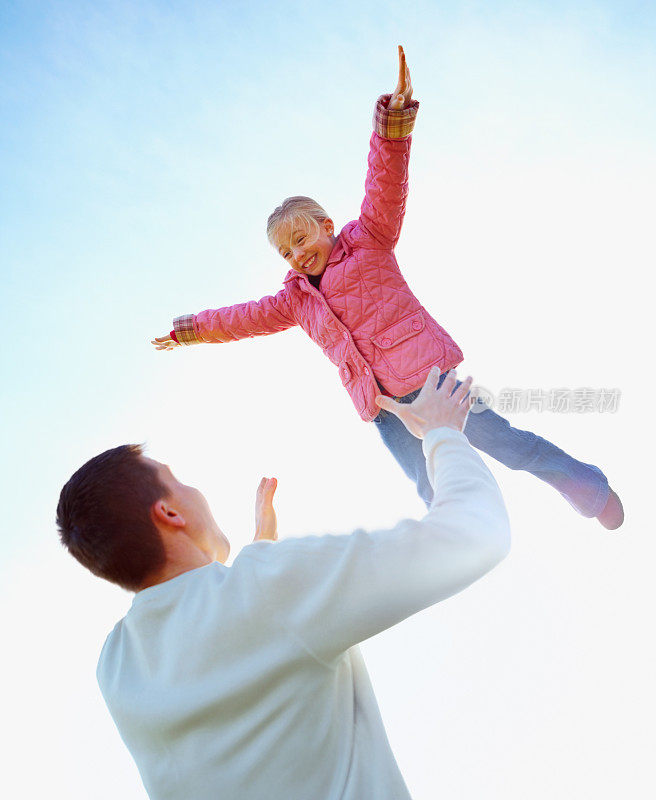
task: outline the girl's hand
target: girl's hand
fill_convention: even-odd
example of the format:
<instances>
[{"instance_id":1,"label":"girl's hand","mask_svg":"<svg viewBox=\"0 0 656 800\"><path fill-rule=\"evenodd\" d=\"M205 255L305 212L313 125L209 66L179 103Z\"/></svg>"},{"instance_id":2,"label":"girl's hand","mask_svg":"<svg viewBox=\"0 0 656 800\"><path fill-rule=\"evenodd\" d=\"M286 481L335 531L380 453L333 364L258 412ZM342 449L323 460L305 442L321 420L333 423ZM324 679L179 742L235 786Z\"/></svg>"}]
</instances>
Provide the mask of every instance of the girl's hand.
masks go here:
<instances>
[{"instance_id":1,"label":"girl's hand","mask_svg":"<svg viewBox=\"0 0 656 800\"><path fill-rule=\"evenodd\" d=\"M177 342L171 338L170 334L168 334L150 341L155 346L157 350L171 350L177 347L182 346Z\"/></svg>"},{"instance_id":2,"label":"girl's hand","mask_svg":"<svg viewBox=\"0 0 656 800\"><path fill-rule=\"evenodd\" d=\"M273 497L277 487L277 478L262 478L257 490L255 512L256 529L254 541L264 540L277 541L277 520L273 504Z\"/></svg>"},{"instance_id":3,"label":"girl's hand","mask_svg":"<svg viewBox=\"0 0 656 800\"><path fill-rule=\"evenodd\" d=\"M393 110L401 110L405 108L410 104L412 97L412 88L410 75L402 46L398 45L399 63L399 74L397 86L390 100L388 107Z\"/></svg>"}]
</instances>

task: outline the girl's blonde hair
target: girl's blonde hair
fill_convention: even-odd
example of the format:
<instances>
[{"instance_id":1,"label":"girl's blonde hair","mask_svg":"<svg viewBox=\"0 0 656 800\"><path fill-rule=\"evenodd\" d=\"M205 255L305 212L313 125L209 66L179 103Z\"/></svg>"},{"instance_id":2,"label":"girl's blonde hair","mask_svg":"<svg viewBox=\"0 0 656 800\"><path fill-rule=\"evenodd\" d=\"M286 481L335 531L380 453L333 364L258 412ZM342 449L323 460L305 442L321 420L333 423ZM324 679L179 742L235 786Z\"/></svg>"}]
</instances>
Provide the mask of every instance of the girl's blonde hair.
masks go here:
<instances>
[{"instance_id":1,"label":"girl's blonde hair","mask_svg":"<svg viewBox=\"0 0 656 800\"><path fill-rule=\"evenodd\" d=\"M267 223L267 237L272 246L278 247L280 243L277 239L277 235L284 226L289 225L289 247L292 243L291 238L294 223L300 223L307 229L311 241L317 240L320 232L320 223L329 218L325 210L312 198L304 196L293 196L285 199L281 205L277 207L269 217Z\"/></svg>"}]
</instances>

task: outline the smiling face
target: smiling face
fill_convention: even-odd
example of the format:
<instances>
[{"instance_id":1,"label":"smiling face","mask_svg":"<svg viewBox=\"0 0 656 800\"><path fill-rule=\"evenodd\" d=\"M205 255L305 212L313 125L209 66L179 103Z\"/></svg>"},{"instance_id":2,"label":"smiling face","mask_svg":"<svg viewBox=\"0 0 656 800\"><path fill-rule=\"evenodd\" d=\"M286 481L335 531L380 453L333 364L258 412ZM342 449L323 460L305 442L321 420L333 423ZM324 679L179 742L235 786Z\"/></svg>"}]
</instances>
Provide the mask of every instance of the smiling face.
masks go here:
<instances>
[{"instance_id":1,"label":"smiling face","mask_svg":"<svg viewBox=\"0 0 656 800\"><path fill-rule=\"evenodd\" d=\"M297 219L283 225L277 233L274 243L280 254L287 262L291 268L302 274L317 276L324 272L327 262L336 240L334 233L334 223L329 219L317 220L318 235L314 233L302 219Z\"/></svg>"}]
</instances>

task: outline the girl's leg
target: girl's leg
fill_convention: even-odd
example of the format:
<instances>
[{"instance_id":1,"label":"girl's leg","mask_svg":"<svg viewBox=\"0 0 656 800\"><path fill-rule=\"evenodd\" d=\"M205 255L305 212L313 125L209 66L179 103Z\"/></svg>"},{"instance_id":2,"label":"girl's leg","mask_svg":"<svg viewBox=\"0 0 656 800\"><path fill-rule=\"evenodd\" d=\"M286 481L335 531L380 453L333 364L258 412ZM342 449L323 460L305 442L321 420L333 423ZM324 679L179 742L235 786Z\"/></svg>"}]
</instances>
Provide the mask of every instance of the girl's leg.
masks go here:
<instances>
[{"instance_id":1,"label":"girl's leg","mask_svg":"<svg viewBox=\"0 0 656 800\"><path fill-rule=\"evenodd\" d=\"M508 421L487 407L480 411L470 411L463 431L473 447L485 452L511 469L527 471L554 487L579 513L586 517L597 517L604 509L610 491L606 477L597 467L577 460L536 434L511 427ZM382 410L375 421L382 439L406 474L416 484L419 495L429 507L434 495L427 474L421 441L409 433L401 421L393 413ZM418 395L418 390L397 400L408 404ZM440 376L440 386L445 375Z\"/></svg>"},{"instance_id":2,"label":"girl's leg","mask_svg":"<svg viewBox=\"0 0 656 800\"><path fill-rule=\"evenodd\" d=\"M596 517L602 512L608 499L610 491L607 479L601 470L595 466L577 460L545 439L531 432L513 428L507 420L487 407L477 413L470 411L465 425L464 432L472 446L488 454L511 469L527 471L552 486L584 517Z\"/></svg>"},{"instance_id":3,"label":"girl's leg","mask_svg":"<svg viewBox=\"0 0 656 800\"><path fill-rule=\"evenodd\" d=\"M433 497L433 491L428 478L421 440L412 435L398 417L392 413L381 409L374 421L384 443L404 472L416 485L418 494L429 508ZM396 398L401 402L410 402L417 396L418 390L403 398Z\"/></svg>"}]
</instances>

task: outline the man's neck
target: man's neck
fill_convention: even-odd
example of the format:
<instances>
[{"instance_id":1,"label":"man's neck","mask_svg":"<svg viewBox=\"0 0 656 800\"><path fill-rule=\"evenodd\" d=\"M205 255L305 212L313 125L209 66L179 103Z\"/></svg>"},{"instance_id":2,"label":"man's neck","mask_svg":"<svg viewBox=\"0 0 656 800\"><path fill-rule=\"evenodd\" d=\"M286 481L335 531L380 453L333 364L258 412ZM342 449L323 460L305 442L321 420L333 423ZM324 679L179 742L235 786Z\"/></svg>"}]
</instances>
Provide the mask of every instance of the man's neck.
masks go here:
<instances>
[{"instance_id":1,"label":"man's neck","mask_svg":"<svg viewBox=\"0 0 656 800\"><path fill-rule=\"evenodd\" d=\"M141 587L141 590L166 582L184 573L212 563L212 560L207 555L197 548L192 546L184 549L184 552L174 554L170 554L163 568L152 574Z\"/></svg>"}]
</instances>

